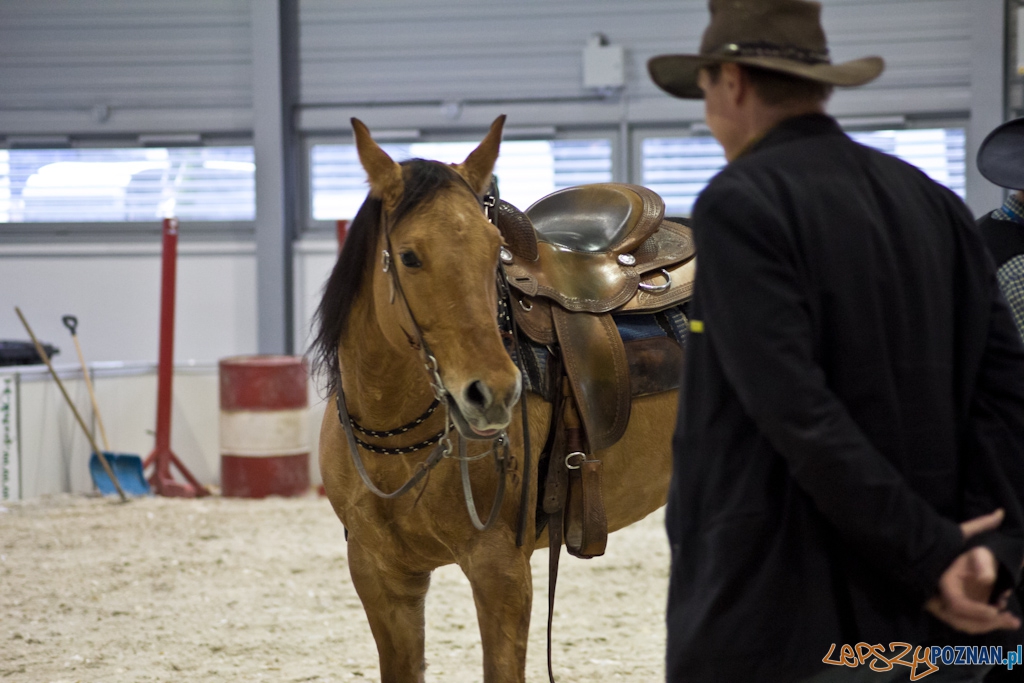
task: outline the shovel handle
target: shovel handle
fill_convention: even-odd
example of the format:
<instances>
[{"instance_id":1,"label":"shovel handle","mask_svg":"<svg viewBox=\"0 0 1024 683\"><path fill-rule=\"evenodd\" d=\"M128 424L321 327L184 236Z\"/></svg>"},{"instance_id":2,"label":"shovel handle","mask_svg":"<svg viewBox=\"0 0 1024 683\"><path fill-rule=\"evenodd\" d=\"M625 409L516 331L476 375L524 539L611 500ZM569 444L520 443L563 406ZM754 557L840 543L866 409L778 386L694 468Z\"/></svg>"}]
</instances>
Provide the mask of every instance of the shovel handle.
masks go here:
<instances>
[{"instance_id":1,"label":"shovel handle","mask_svg":"<svg viewBox=\"0 0 1024 683\"><path fill-rule=\"evenodd\" d=\"M73 315L64 315L62 319L63 324L68 328L72 336L76 336L76 330L78 323L77 317Z\"/></svg>"}]
</instances>

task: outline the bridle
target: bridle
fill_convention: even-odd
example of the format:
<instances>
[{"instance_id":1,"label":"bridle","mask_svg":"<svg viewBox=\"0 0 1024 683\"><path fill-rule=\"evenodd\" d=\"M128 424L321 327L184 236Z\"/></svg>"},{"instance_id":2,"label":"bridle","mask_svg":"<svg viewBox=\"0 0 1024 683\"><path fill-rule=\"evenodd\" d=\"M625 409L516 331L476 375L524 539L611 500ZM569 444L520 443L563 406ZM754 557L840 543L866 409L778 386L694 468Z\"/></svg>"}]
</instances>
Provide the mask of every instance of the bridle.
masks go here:
<instances>
[{"instance_id":1,"label":"bridle","mask_svg":"<svg viewBox=\"0 0 1024 683\"><path fill-rule=\"evenodd\" d=\"M411 346L417 350L427 371L434 399L425 412L415 419L397 428L385 431L369 430L354 422L348 411L339 369L336 403L339 420L345 432L353 463L365 486L374 494L384 499L395 499L410 491L445 458L453 458L459 461L464 496L471 521L476 529L484 531L493 526L504 500L508 467L512 458L507 433L504 429L493 440L489 450L474 456L467 456L466 438L456 432L457 452L449 436L454 428L451 413L450 395L441 378L439 364L426 341L405 296L396 268L392 267L392 247L390 237L395 222L385 214L382 206L385 244L381 259L382 270L391 277L391 303L395 303L396 292L412 325L413 335L407 334ZM414 474L395 491L386 492L377 487L369 477L359 447L383 455L402 455L419 451L436 443L426 460L420 462ZM477 511L469 475L469 462L488 456L493 456L498 477L498 488L486 521L481 521ZM376 438L387 438L405 433L427 420L440 405L444 405L445 417L444 426L440 432L412 446L389 448L372 445L356 437L355 431ZM516 545L522 546L525 531L525 506L528 502L528 484L530 473L530 446L525 390L520 398L524 439L523 483ZM488 193L481 200L462 176L455 173L477 199L488 220L497 226L498 191L493 179ZM503 269L499 268L497 277L499 300L508 301L508 285ZM511 321L515 358L520 357L514 321Z\"/></svg>"}]
</instances>

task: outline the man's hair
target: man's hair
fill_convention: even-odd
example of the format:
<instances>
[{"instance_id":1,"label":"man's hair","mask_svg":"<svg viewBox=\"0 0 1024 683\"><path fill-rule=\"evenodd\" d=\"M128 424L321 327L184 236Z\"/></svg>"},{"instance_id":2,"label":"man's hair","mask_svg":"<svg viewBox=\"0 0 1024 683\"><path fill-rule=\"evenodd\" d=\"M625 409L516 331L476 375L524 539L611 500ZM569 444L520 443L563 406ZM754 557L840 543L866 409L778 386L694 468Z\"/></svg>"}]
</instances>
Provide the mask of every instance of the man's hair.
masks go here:
<instances>
[{"instance_id":1,"label":"man's hair","mask_svg":"<svg viewBox=\"0 0 1024 683\"><path fill-rule=\"evenodd\" d=\"M756 94L765 104L776 106L802 101L821 103L827 101L832 94L833 86L823 83L776 71L745 65L738 65L745 71ZM721 63L714 63L704 67L712 83L717 83L721 73Z\"/></svg>"}]
</instances>

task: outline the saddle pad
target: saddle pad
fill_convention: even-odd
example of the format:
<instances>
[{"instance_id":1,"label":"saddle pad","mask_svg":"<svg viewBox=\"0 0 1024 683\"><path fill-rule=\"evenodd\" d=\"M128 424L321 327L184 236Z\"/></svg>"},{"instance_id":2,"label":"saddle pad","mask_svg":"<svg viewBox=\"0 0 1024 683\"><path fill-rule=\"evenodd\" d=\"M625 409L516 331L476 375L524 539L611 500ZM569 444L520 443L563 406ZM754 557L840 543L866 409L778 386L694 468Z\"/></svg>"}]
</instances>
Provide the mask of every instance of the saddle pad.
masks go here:
<instances>
[{"instance_id":1,"label":"saddle pad","mask_svg":"<svg viewBox=\"0 0 1024 683\"><path fill-rule=\"evenodd\" d=\"M643 395L676 389L679 385L678 369L659 367L650 367L649 355L630 353L631 349L641 349L645 341L652 345L648 340L663 340L685 349L688 321L682 306L676 306L656 313L629 315L613 315L613 319L627 348L627 357L630 362L633 396ZM551 352L548 346L534 342L520 332L518 340L522 358L513 358L522 373L524 389L540 395L549 401L553 400L555 391L560 388L559 379L551 376L550 366ZM658 373L655 377L645 379L637 376L638 371L644 376Z\"/></svg>"}]
</instances>

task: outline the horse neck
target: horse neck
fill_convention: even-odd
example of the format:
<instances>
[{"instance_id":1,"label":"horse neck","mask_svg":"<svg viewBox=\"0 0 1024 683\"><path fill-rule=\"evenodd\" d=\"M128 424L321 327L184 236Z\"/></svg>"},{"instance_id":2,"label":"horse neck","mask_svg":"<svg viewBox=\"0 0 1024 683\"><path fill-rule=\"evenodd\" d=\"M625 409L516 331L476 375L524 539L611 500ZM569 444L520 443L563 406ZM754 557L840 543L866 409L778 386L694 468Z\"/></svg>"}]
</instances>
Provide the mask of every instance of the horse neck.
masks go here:
<instances>
[{"instance_id":1,"label":"horse neck","mask_svg":"<svg viewBox=\"0 0 1024 683\"><path fill-rule=\"evenodd\" d=\"M373 282L371 277L354 304L339 349L342 372L342 384L350 414L366 427L372 429L384 429L406 424L424 412L434 398L421 354L410 345L395 346L383 332L376 308L373 303ZM397 314L400 301L396 300L382 315Z\"/></svg>"}]
</instances>

